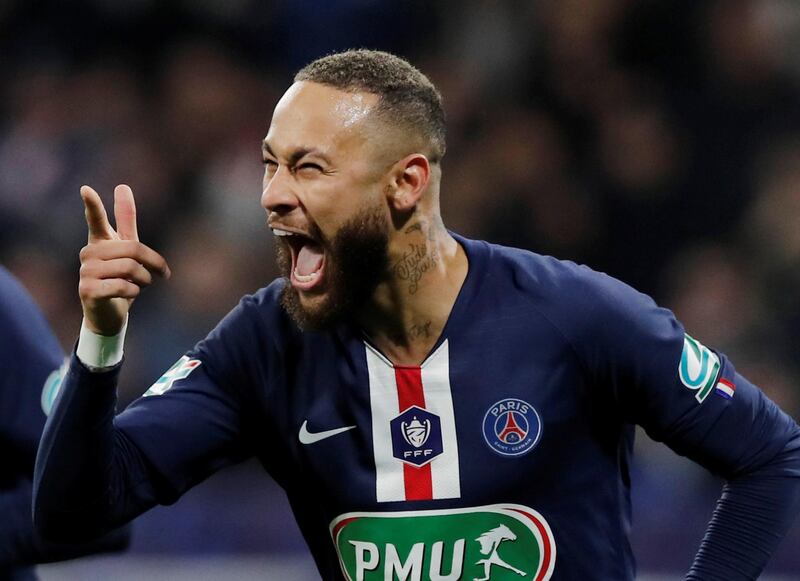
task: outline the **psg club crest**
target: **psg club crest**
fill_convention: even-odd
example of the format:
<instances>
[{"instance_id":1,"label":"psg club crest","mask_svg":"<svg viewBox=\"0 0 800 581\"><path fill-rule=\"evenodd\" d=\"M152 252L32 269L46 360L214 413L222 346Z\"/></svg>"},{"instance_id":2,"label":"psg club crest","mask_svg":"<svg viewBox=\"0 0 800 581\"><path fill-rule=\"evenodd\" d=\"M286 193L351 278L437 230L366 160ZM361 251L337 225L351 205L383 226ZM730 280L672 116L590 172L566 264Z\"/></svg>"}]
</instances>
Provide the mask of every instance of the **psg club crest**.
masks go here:
<instances>
[{"instance_id":1,"label":"psg club crest","mask_svg":"<svg viewBox=\"0 0 800 581\"><path fill-rule=\"evenodd\" d=\"M415 405L410 407L390 421L393 452L394 457L413 466L419 467L425 465L443 452L440 420L439 416Z\"/></svg>"},{"instance_id":2,"label":"psg club crest","mask_svg":"<svg viewBox=\"0 0 800 581\"><path fill-rule=\"evenodd\" d=\"M528 402L515 398L506 398L492 405L485 414L482 428L485 441L492 450L503 456L514 457L523 455L532 450L539 442L542 430L542 426L538 413Z\"/></svg>"}]
</instances>

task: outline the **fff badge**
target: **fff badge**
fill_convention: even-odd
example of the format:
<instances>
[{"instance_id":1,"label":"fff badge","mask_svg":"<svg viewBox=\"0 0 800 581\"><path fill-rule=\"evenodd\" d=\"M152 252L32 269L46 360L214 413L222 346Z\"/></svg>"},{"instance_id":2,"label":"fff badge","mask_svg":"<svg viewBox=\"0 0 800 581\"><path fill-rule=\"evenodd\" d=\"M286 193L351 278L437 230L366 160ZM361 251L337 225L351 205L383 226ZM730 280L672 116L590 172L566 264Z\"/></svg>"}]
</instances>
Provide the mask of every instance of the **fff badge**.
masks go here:
<instances>
[{"instance_id":1,"label":"fff badge","mask_svg":"<svg viewBox=\"0 0 800 581\"><path fill-rule=\"evenodd\" d=\"M393 452L394 457L413 466L418 467L425 465L443 452L441 429L441 424L439 416L415 405L410 407L390 421Z\"/></svg>"}]
</instances>

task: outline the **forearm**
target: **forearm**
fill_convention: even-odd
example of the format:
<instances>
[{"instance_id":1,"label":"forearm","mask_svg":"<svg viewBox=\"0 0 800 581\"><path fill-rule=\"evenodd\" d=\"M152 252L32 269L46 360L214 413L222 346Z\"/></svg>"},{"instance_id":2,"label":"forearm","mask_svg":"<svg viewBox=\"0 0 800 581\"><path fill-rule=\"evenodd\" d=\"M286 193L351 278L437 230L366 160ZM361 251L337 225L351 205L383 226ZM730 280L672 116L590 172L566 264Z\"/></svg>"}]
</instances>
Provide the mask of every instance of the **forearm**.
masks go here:
<instances>
[{"instance_id":1,"label":"forearm","mask_svg":"<svg viewBox=\"0 0 800 581\"><path fill-rule=\"evenodd\" d=\"M768 560L800 511L800 435L795 435L780 454L770 463L752 472L729 481L725 486L687 579L694 581L709 580L731 581L757 579Z\"/></svg>"},{"instance_id":2,"label":"forearm","mask_svg":"<svg viewBox=\"0 0 800 581\"><path fill-rule=\"evenodd\" d=\"M45 427L38 454L34 476L34 521L38 532L46 539L73 542L94 537L124 523L154 504L149 487L130 484L144 480L145 468L135 449L114 427L113 420L116 401L116 385L119 365L106 372L91 372L73 356L59 399Z\"/></svg>"}]
</instances>

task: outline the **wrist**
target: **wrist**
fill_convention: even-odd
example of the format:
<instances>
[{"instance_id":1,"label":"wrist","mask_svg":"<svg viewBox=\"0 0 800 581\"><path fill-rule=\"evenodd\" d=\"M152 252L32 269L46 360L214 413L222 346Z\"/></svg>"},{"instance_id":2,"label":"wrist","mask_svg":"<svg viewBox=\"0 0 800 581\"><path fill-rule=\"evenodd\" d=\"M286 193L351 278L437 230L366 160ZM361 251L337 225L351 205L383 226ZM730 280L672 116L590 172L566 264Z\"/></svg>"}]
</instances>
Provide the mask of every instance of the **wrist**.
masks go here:
<instances>
[{"instance_id":1,"label":"wrist","mask_svg":"<svg viewBox=\"0 0 800 581\"><path fill-rule=\"evenodd\" d=\"M127 330L128 319L126 315L121 329L115 335L105 335L92 328L85 317L82 322L76 353L79 360L90 369L95 370L106 369L117 364L122 360L125 334Z\"/></svg>"}]
</instances>

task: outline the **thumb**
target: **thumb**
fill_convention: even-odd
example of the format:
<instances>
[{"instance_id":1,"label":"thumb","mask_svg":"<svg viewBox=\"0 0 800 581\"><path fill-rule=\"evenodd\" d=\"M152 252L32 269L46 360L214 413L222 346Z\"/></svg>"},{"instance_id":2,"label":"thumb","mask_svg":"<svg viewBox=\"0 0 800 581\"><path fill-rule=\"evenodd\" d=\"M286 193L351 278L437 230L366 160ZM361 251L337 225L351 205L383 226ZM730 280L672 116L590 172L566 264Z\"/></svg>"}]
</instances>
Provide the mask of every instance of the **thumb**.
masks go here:
<instances>
[{"instance_id":1,"label":"thumb","mask_svg":"<svg viewBox=\"0 0 800 581\"><path fill-rule=\"evenodd\" d=\"M129 186L123 184L116 187L114 193L114 212L117 232L122 240L133 240L138 241L137 223L135 202L132 190Z\"/></svg>"}]
</instances>

